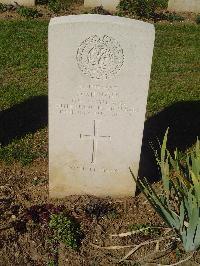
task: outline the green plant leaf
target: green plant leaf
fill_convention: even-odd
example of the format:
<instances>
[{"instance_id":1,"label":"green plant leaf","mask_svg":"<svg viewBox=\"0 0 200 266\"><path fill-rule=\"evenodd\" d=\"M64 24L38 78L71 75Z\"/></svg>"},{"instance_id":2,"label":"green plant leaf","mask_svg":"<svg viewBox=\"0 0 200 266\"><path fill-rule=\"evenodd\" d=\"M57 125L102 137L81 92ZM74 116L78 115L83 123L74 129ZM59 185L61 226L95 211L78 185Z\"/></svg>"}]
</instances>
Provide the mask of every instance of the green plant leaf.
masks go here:
<instances>
[{"instance_id":1,"label":"green plant leaf","mask_svg":"<svg viewBox=\"0 0 200 266\"><path fill-rule=\"evenodd\" d=\"M182 163L179 158L178 151L175 152L173 158L167 149L167 138L168 130L166 131L161 149L161 159L156 158L161 169L162 179L162 193L158 194L148 182L145 177L142 181L139 177L138 183L142 191L158 214L160 215L167 224L176 230L182 241L185 251L192 251L197 250L200 246L200 148L199 141L197 141L196 147L191 153L187 155L186 164Z\"/></svg>"}]
</instances>

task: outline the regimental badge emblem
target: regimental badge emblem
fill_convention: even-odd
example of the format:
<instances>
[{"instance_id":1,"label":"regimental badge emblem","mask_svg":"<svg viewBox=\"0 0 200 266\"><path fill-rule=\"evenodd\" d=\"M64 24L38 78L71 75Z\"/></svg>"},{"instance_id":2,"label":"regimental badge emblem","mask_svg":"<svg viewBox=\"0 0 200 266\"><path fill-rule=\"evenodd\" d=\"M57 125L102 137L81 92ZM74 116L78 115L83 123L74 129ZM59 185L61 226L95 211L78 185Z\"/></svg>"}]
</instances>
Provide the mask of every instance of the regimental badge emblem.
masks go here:
<instances>
[{"instance_id":1,"label":"regimental badge emblem","mask_svg":"<svg viewBox=\"0 0 200 266\"><path fill-rule=\"evenodd\" d=\"M93 79L104 80L109 79L116 75L121 69L123 65L124 61L124 56L123 51L119 43L113 38L106 35L102 37L96 36L98 35L93 35L81 43L77 51L76 57L79 69L86 75Z\"/></svg>"}]
</instances>

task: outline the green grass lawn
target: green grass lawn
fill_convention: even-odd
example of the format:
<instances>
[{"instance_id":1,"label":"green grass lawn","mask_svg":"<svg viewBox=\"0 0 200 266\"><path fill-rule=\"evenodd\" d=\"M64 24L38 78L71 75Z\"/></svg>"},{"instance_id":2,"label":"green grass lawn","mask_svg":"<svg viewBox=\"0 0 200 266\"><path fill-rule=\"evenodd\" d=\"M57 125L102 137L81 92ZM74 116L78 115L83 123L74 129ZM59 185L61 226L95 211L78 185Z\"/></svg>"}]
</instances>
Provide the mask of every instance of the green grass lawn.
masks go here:
<instances>
[{"instance_id":1,"label":"green grass lawn","mask_svg":"<svg viewBox=\"0 0 200 266\"><path fill-rule=\"evenodd\" d=\"M159 111L165 107L171 105L175 102L193 100L200 100L200 30L200 26L188 24L175 24L173 25L170 24L166 25L156 25L156 38L151 77L149 96L147 110L147 115L149 116Z\"/></svg>"},{"instance_id":2,"label":"green grass lawn","mask_svg":"<svg viewBox=\"0 0 200 266\"><path fill-rule=\"evenodd\" d=\"M0 160L11 162L15 160L27 163L39 157L47 157L47 120L46 122L47 113L46 98L48 89L47 72L48 60L47 49L47 43L48 21L41 21L32 20L28 21L0 21L0 123ZM182 101L200 101L200 26L192 24L175 23L177 24L164 24L156 25L156 38L149 94L147 109L147 118L154 116L165 108ZM36 123L37 119L42 120Z\"/></svg>"},{"instance_id":3,"label":"green grass lawn","mask_svg":"<svg viewBox=\"0 0 200 266\"><path fill-rule=\"evenodd\" d=\"M28 125L36 121L40 115L47 115L47 109L41 113L42 101L38 102L36 100L29 104L28 99L34 97L38 99L44 95L46 96L48 92L47 70L48 66L47 41L48 22L40 21L30 21L1 21L0 26L0 110L3 110L3 124L0 128L0 144L5 139L7 135L11 137L0 148L0 159L11 163L14 159L19 160L23 163L27 163L39 157L47 157L47 131L44 124L38 132L34 135L34 127L29 133ZM25 135L24 127L28 134ZM7 114L5 110L11 110ZM24 117L26 117L26 121L24 123ZM31 109L34 104L33 111ZM23 135L22 139L19 135ZM16 139L15 134L18 136Z\"/></svg>"}]
</instances>

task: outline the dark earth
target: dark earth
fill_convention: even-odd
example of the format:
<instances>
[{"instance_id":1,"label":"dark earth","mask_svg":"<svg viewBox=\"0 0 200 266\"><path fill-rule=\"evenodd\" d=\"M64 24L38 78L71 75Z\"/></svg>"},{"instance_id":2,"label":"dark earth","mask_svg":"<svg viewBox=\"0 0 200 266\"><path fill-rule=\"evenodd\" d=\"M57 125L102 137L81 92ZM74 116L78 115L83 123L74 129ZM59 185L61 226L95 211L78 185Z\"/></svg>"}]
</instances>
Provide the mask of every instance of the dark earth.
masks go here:
<instances>
[{"instance_id":1,"label":"dark earth","mask_svg":"<svg viewBox=\"0 0 200 266\"><path fill-rule=\"evenodd\" d=\"M48 160L36 160L31 165L25 166L18 164L10 166L3 164L0 165L1 186L0 191L1 223L0 227L1 235L0 247L1 247L0 265L4 266L13 265L104 265L166 265L175 263L191 255L184 253L181 243L172 241L171 237L174 232L168 232L169 230L152 208L142 193L138 193L136 197L116 199L106 198L102 199L91 196L73 196L60 200L51 200L48 196ZM78 250L74 250L60 242L55 244L49 240L54 236L49 226L50 214L63 212L75 221L79 226L80 233L79 246ZM161 238L166 236L166 240L160 243L160 249L166 249L166 245L170 244L165 252L155 252L155 242L141 248L123 262L119 262L135 245ZM152 229L132 236L119 237L119 236L111 237L111 234L127 233L132 230L144 228L146 224ZM197 252L191 260L184 263L181 265L199 265L200 261L200 257ZM117 246L125 246L118 250ZM159 189L159 182L155 185ZM156 230L154 227L160 227ZM112 247L107 250L106 247Z\"/></svg>"}]
</instances>

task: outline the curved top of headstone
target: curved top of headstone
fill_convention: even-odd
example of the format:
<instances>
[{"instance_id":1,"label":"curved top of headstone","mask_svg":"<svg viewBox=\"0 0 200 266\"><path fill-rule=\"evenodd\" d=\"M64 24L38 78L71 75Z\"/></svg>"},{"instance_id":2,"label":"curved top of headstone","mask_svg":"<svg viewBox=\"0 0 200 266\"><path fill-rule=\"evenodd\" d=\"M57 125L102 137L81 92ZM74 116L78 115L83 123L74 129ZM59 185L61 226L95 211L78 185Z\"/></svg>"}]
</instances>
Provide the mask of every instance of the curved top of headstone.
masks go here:
<instances>
[{"instance_id":1,"label":"curved top of headstone","mask_svg":"<svg viewBox=\"0 0 200 266\"><path fill-rule=\"evenodd\" d=\"M89 14L84 14L82 15L73 15L56 17L51 19L50 22L49 26L57 24L70 23L81 23L85 22L104 23L111 23L120 25L120 24L128 26L133 26L140 27L143 29L151 30L151 28L154 32L154 27L152 24L137 20L133 19L120 17L116 16L107 15Z\"/></svg>"}]
</instances>

